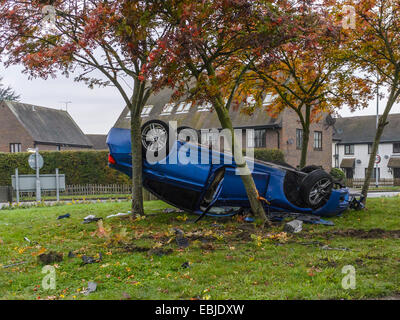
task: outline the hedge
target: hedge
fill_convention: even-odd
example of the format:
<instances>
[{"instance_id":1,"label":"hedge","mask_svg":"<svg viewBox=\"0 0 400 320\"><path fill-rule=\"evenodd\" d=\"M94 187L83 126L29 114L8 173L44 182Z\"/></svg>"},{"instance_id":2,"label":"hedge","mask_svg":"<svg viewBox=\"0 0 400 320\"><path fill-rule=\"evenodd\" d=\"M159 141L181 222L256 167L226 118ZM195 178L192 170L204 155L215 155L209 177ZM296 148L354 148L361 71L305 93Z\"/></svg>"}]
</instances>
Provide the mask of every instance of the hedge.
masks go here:
<instances>
[{"instance_id":1,"label":"hedge","mask_svg":"<svg viewBox=\"0 0 400 320\"><path fill-rule=\"evenodd\" d=\"M61 174L66 174L66 184L70 185L77 184L100 184L104 185L111 184L129 184L131 180L127 176L113 169L108 168L108 151L63 151L61 152L40 152L44 159L44 167L40 170L41 174L54 174L56 168L59 168ZM33 174L36 172L30 168L28 162L29 153L0 153L0 185L11 185L11 175L15 175L15 169L19 168L19 174Z\"/></svg>"},{"instance_id":2,"label":"hedge","mask_svg":"<svg viewBox=\"0 0 400 320\"><path fill-rule=\"evenodd\" d=\"M254 149L254 157L255 159L268 162L283 163L285 162L284 154L281 150L277 149ZM244 149L243 153L246 154L245 151Z\"/></svg>"},{"instance_id":3,"label":"hedge","mask_svg":"<svg viewBox=\"0 0 400 320\"><path fill-rule=\"evenodd\" d=\"M108 151L75 151L45 152L40 152L44 159L44 167L40 170L41 174L54 174L57 167L61 174L66 174L66 184L71 185L94 184L108 185L113 184L127 184L131 183L129 177L113 169L108 168ZM11 185L11 176L15 174L15 169L19 168L19 174L35 174L35 171L29 167L28 161L29 153L0 153L0 185L3 186ZM263 161L276 162L284 162L284 156L281 150L273 149L254 149L255 158Z\"/></svg>"}]
</instances>

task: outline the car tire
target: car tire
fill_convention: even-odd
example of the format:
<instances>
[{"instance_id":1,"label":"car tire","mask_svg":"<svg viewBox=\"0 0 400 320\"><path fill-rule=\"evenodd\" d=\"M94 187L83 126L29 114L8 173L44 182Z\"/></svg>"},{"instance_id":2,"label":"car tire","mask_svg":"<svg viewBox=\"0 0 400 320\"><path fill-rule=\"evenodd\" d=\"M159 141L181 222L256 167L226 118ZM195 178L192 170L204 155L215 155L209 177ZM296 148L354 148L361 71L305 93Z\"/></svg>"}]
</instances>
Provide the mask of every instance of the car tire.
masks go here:
<instances>
[{"instance_id":1,"label":"car tire","mask_svg":"<svg viewBox=\"0 0 400 320\"><path fill-rule=\"evenodd\" d=\"M180 126L182 127L178 127L177 129L178 141L179 139L179 134L180 134L182 130L188 129L192 131L194 132L192 133L196 132L197 138L198 139L194 139L195 137L193 134L192 140L196 140L196 143L199 143L200 139L199 131L193 128L186 126ZM190 141L189 137L187 137L186 142Z\"/></svg>"},{"instance_id":2,"label":"car tire","mask_svg":"<svg viewBox=\"0 0 400 320\"><path fill-rule=\"evenodd\" d=\"M300 194L303 200L307 206L313 209L318 209L325 205L329 198L331 194L333 187L333 181L332 177L328 173L321 169L310 172L302 181L300 188Z\"/></svg>"},{"instance_id":3,"label":"car tire","mask_svg":"<svg viewBox=\"0 0 400 320\"><path fill-rule=\"evenodd\" d=\"M307 166L301 169L300 171L304 173L310 173L317 170L320 170L321 168L320 166L312 165L308 166Z\"/></svg>"},{"instance_id":4,"label":"car tire","mask_svg":"<svg viewBox=\"0 0 400 320\"><path fill-rule=\"evenodd\" d=\"M168 125L164 122L159 120L150 120L143 125L141 129L142 136L141 136L143 155L145 157L148 151L153 152L156 158L160 153L168 155L169 147L169 129Z\"/></svg>"}]
</instances>

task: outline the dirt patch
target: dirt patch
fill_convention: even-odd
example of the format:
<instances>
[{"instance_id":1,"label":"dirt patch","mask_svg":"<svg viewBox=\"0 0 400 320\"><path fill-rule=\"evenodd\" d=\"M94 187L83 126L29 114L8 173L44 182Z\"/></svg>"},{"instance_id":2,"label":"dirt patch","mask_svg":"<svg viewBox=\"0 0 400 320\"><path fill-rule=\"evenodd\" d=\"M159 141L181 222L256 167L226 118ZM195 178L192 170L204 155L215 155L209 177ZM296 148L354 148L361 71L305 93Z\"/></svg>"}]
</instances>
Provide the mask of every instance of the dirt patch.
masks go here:
<instances>
[{"instance_id":1,"label":"dirt patch","mask_svg":"<svg viewBox=\"0 0 400 320\"><path fill-rule=\"evenodd\" d=\"M340 237L350 237L364 239L374 239L379 238L377 239L386 238L391 238L400 239L400 230L385 230L377 228L377 229L366 230L356 229L341 230L333 231L329 231L325 233L324 234L325 237L339 236Z\"/></svg>"},{"instance_id":2,"label":"dirt patch","mask_svg":"<svg viewBox=\"0 0 400 320\"><path fill-rule=\"evenodd\" d=\"M160 257L163 256L167 255L172 254L173 250L171 249L164 249L160 248L156 248L148 251L148 255L155 255Z\"/></svg>"},{"instance_id":3,"label":"dirt patch","mask_svg":"<svg viewBox=\"0 0 400 320\"><path fill-rule=\"evenodd\" d=\"M322 258L324 259L320 259L320 261L315 265L316 267L325 268L329 267L331 268L335 268L339 265L338 264L336 261L326 258Z\"/></svg>"},{"instance_id":4,"label":"dirt patch","mask_svg":"<svg viewBox=\"0 0 400 320\"><path fill-rule=\"evenodd\" d=\"M130 252L132 253L137 252L139 253L148 252L150 249L151 248L141 247L134 245L126 244L123 248L126 252Z\"/></svg>"},{"instance_id":5,"label":"dirt patch","mask_svg":"<svg viewBox=\"0 0 400 320\"><path fill-rule=\"evenodd\" d=\"M152 248L142 247L128 244L123 247L123 248L126 252L135 253L144 253L146 252L150 257L150 255L163 256L173 253L173 250L171 249L156 248Z\"/></svg>"},{"instance_id":6,"label":"dirt patch","mask_svg":"<svg viewBox=\"0 0 400 320\"><path fill-rule=\"evenodd\" d=\"M60 262L63 261L63 254L58 252L50 251L50 252L46 254L42 254L38 256L38 261L42 263L43 264L48 265L56 262Z\"/></svg>"}]
</instances>

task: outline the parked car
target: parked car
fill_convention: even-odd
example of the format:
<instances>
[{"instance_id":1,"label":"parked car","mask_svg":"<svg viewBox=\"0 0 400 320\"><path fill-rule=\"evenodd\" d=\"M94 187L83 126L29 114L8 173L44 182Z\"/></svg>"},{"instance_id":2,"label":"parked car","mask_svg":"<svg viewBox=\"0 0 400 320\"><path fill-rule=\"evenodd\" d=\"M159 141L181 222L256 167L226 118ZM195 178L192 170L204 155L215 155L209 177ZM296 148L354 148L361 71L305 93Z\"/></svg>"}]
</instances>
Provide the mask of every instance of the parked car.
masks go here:
<instances>
[{"instance_id":1,"label":"parked car","mask_svg":"<svg viewBox=\"0 0 400 320\"><path fill-rule=\"evenodd\" d=\"M168 148L170 141L170 134L168 124L158 120L152 120L142 125L142 139L143 155L149 152L159 152L171 149L165 153L164 163L151 163L143 156L143 184L146 189L164 201L187 212L192 212L197 214L222 215L230 214L239 208L250 208L250 204L240 176L236 174L237 165L229 153L218 152L198 143L193 143L178 139L173 144L173 148ZM260 196L267 200L263 202L266 210L277 212L285 212L311 214L322 216L333 216L339 214L348 209L352 201L348 189L336 184L334 179L325 171L315 166L310 166L301 171L287 165L248 159L248 165L254 168L252 175ZM109 166L132 177L131 134L129 129L112 128L108 136L107 143L110 149L109 160ZM182 151L188 153L197 152L198 156L207 154L209 158L209 163L189 164L171 160L178 158L178 154Z\"/></svg>"}]
</instances>

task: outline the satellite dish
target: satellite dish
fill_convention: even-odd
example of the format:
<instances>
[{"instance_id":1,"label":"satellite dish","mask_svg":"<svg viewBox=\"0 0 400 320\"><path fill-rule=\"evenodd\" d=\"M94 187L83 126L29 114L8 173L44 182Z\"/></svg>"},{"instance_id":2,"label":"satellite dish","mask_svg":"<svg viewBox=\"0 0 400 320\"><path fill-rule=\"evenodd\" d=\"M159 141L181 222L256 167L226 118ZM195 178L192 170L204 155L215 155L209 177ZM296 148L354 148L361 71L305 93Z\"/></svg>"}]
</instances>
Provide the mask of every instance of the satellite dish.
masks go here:
<instances>
[{"instance_id":1,"label":"satellite dish","mask_svg":"<svg viewBox=\"0 0 400 320\"><path fill-rule=\"evenodd\" d=\"M291 145L295 142L294 141L293 139L289 139L287 142L287 144Z\"/></svg>"},{"instance_id":2,"label":"satellite dish","mask_svg":"<svg viewBox=\"0 0 400 320\"><path fill-rule=\"evenodd\" d=\"M359 158L357 161L357 164L361 164L362 162Z\"/></svg>"},{"instance_id":3,"label":"satellite dish","mask_svg":"<svg viewBox=\"0 0 400 320\"><path fill-rule=\"evenodd\" d=\"M336 122L336 118L333 118L330 114L326 117L325 121L328 127L334 126Z\"/></svg>"}]
</instances>

